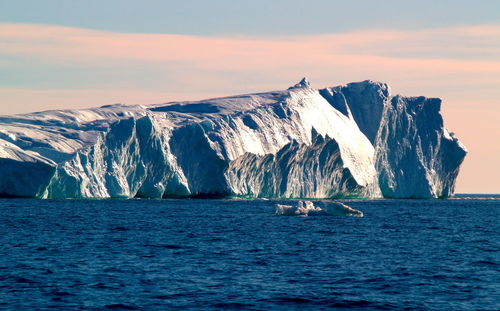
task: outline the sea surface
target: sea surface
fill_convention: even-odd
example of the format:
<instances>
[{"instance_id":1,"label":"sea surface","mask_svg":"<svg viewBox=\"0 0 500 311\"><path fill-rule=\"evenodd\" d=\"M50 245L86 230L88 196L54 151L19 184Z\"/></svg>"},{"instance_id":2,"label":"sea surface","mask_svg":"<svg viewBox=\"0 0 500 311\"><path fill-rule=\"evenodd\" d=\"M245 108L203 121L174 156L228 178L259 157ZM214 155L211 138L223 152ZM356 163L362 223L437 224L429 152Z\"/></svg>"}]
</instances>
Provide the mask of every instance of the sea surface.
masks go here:
<instances>
[{"instance_id":1,"label":"sea surface","mask_svg":"<svg viewBox=\"0 0 500 311\"><path fill-rule=\"evenodd\" d=\"M226 309L259 310L500 310L500 195L459 195L449 200L348 200L344 202L364 213L364 218L333 216L288 217L274 215L277 201L251 200L43 200L9 199L0 200L0 310L222 310Z\"/></svg>"}]
</instances>

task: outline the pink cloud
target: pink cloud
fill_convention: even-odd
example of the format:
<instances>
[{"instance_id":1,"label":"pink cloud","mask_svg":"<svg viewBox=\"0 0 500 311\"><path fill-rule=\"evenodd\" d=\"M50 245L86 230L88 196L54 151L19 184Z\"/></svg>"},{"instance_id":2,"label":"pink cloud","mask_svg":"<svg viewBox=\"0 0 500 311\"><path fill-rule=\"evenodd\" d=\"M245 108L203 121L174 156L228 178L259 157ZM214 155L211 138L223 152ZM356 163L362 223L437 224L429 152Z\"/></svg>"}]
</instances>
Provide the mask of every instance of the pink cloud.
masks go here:
<instances>
[{"instance_id":1,"label":"pink cloud","mask_svg":"<svg viewBox=\"0 0 500 311\"><path fill-rule=\"evenodd\" d=\"M86 108L118 103L130 105L137 105L158 104L170 101L195 100L200 100L206 98L220 97L229 94L219 93L192 93L194 94L169 92L138 90L140 89L109 89L105 90L85 89L32 89L0 88L0 115L4 115L39 111L40 103L49 103L48 109L75 109Z\"/></svg>"},{"instance_id":2,"label":"pink cloud","mask_svg":"<svg viewBox=\"0 0 500 311\"><path fill-rule=\"evenodd\" d=\"M429 53L435 50L448 50L440 45L440 41L445 39L453 45L468 45L463 41L491 40L491 36L500 34L500 26L489 26L465 28L454 28L420 31L372 30L338 34L279 37L200 37L183 35L118 33L44 25L0 24L1 54L27 55L54 61L68 60L101 62L135 60L150 62L175 61L192 63L207 68L242 70L253 70L256 65L276 67L290 66L291 62L307 65L311 63L326 65L336 64L355 65L382 65L408 69L428 67L452 71L466 72L470 71L489 72L497 71L500 67L500 56L493 60L472 59L466 60L446 59L446 57L436 58L407 57L403 58L386 56L395 50L400 50L406 46L420 44L420 47L412 47L413 51L420 51L424 49ZM485 50L494 52L500 50L500 42L485 48L478 48L478 52ZM450 57L458 51L449 49ZM462 48L470 52L470 45Z\"/></svg>"}]
</instances>

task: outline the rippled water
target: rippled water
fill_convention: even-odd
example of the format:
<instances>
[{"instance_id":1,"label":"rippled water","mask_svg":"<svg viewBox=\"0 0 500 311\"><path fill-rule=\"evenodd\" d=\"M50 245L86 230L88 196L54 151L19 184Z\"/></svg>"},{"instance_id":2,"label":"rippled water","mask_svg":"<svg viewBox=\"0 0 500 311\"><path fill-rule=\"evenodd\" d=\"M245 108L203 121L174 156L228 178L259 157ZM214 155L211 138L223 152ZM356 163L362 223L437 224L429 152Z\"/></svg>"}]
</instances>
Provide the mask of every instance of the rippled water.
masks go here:
<instances>
[{"instance_id":1,"label":"rippled water","mask_svg":"<svg viewBox=\"0 0 500 311\"><path fill-rule=\"evenodd\" d=\"M111 309L120 310L210 309L301 310L329 309L444 310L500 310L500 196L462 196L452 200L399 200L347 201L349 205L364 212L365 218L343 217L287 217L274 215L274 201L204 200L0 200L0 308L20 310L32 309L43 310Z\"/></svg>"}]
</instances>

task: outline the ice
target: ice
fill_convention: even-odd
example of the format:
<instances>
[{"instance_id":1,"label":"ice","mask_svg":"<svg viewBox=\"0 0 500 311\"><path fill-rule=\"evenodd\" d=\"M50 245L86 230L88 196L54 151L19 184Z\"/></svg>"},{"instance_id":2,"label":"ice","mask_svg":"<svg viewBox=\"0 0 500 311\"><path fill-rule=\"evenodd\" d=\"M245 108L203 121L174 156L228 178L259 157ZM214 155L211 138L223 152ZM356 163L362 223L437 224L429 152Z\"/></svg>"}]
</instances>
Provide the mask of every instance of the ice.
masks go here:
<instances>
[{"instance_id":1,"label":"ice","mask_svg":"<svg viewBox=\"0 0 500 311\"><path fill-rule=\"evenodd\" d=\"M354 209L338 201L321 201L315 202L298 200L295 205L275 204L276 210L274 214L284 216L345 216L362 217L364 216L362 212Z\"/></svg>"},{"instance_id":2,"label":"ice","mask_svg":"<svg viewBox=\"0 0 500 311\"><path fill-rule=\"evenodd\" d=\"M385 84L368 80L319 91L334 106L341 106L356 122L361 130L370 140L375 148L376 168L378 175L380 189L384 197L393 198L445 198L450 196L454 193L455 182L459 172L459 168L467 152L465 146L459 142L457 138L450 134L444 126L442 117L440 113L441 100L437 98L390 96L390 87Z\"/></svg>"},{"instance_id":3,"label":"ice","mask_svg":"<svg viewBox=\"0 0 500 311\"><path fill-rule=\"evenodd\" d=\"M310 83L306 77L304 77L300 82L289 88L288 89L288 90L292 90L298 88L308 88L310 87Z\"/></svg>"},{"instance_id":4,"label":"ice","mask_svg":"<svg viewBox=\"0 0 500 311\"><path fill-rule=\"evenodd\" d=\"M368 81L320 90L312 89L306 78L287 90L209 99L196 102L177 102L147 106L108 105L98 108L78 110L59 110L0 117L0 196L55 198L154 198L204 196L237 196L253 198L327 198L350 197L367 198L386 197L445 197L452 194L459 167L467 150L461 143L444 129L439 109L440 100L390 96L388 86L382 83Z\"/></svg>"}]
</instances>

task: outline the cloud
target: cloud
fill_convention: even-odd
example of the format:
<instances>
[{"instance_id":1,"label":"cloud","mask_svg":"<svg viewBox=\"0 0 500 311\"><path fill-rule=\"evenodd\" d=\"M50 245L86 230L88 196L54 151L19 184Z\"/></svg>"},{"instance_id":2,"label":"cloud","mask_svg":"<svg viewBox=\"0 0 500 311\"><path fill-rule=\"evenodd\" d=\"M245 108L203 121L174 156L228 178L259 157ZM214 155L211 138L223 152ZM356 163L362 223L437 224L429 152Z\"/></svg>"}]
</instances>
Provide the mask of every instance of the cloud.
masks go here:
<instances>
[{"instance_id":1,"label":"cloud","mask_svg":"<svg viewBox=\"0 0 500 311\"><path fill-rule=\"evenodd\" d=\"M379 30L359 31L340 34L269 37L201 37L184 35L120 33L44 25L10 24L0 24L1 55L23 55L55 62L62 61L93 62L97 63L133 60L147 62L181 62L192 63L208 69L261 70L253 65L289 66L293 60L299 64L318 63L325 61L350 64L357 63L362 65L379 63L401 65L408 59L407 66L414 68L426 64L433 67L440 61L443 68L468 71L472 68L476 70L490 72L498 70L500 59L500 40L492 40L500 36L500 26L481 26L409 31ZM493 59L483 60L485 55Z\"/></svg>"},{"instance_id":2,"label":"cloud","mask_svg":"<svg viewBox=\"0 0 500 311\"><path fill-rule=\"evenodd\" d=\"M58 75L47 75L39 85L55 88L91 88L123 86L123 81L128 81L130 87L137 85L140 89L149 88L147 84L166 87L160 91L185 91L198 89L202 92L215 89L230 92L246 88L250 91L264 87L283 87L304 75L310 76L311 80L319 85L345 82L369 78L386 81L405 90L421 82L428 85L447 83L463 85L466 79L476 78L487 84L498 84L500 68L500 41L492 39L500 37L500 26L481 26L408 31L380 30L368 30L339 34L267 37L204 37L181 35L120 33L45 25L11 24L0 24L0 58L5 59L13 58L32 69L37 62L57 68L61 78L57 79ZM106 72L101 79L97 76L90 79L67 79L68 74L86 71ZM110 72L120 72L122 76L113 76ZM39 86L34 80L33 87ZM162 81L152 81L156 77Z\"/></svg>"},{"instance_id":3,"label":"cloud","mask_svg":"<svg viewBox=\"0 0 500 311\"><path fill-rule=\"evenodd\" d=\"M451 83L461 85L464 78L476 78L487 84L498 84L500 67L500 40L492 40L500 35L500 26L481 26L410 31L370 30L338 34L298 36L260 37L203 37L182 35L118 33L47 25L0 24L0 58L5 59L13 58L29 69L40 63L58 68L58 75L47 75L38 86L35 80L32 86L71 88L94 88L123 86L124 81L129 81L127 87L152 88L145 84L166 87L160 91L216 90L237 91L246 88L250 91L264 87L283 87L304 75L310 76L311 80L319 85L345 82L369 78L386 81L405 90L419 82L430 84ZM86 70L93 72L105 72L102 78L81 79L77 74ZM120 72L122 76L112 76L111 72ZM74 72L76 79L67 78ZM152 81L156 76L159 81Z\"/></svg>"}]
</instances>

